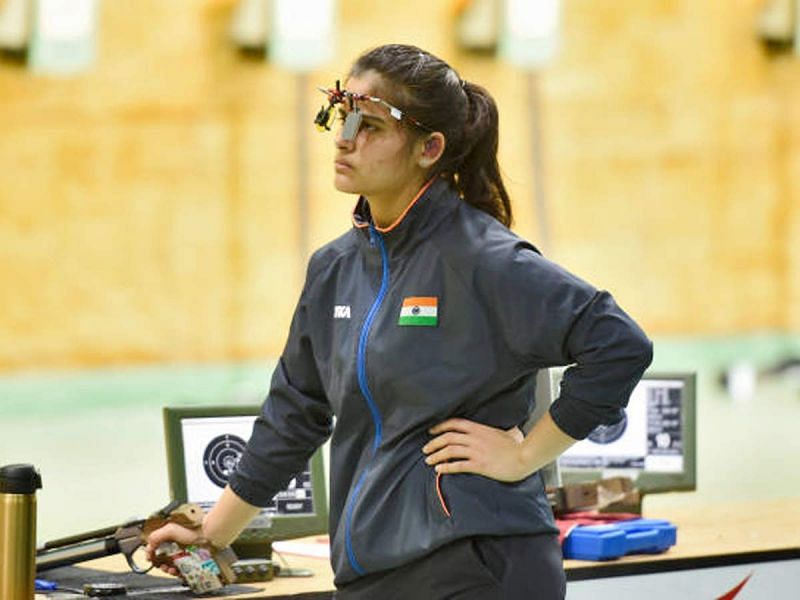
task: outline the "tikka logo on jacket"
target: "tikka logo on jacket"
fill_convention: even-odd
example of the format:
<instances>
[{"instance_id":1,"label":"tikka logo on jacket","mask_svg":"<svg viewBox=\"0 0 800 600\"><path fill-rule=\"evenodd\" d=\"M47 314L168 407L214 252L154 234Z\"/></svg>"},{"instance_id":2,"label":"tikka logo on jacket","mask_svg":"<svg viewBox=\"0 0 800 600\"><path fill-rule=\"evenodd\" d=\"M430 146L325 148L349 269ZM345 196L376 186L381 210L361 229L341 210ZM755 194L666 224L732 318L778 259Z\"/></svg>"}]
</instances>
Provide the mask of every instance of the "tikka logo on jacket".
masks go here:
<instances>
[{"instance_id":1,"label":"tikka logo on jacket","mask_svg":"<svg viewBox=\"0 0 800 600\"><path fill-rule=\"evenodd\" d=\"M406 297L403 302L398 323L399 326L437 326L438 320L438 301L437 297Z\"/></svg>"},{"instance_id":2,"label":"tikka logo on jacket","mask_svg":"<svg viewBox=\"0 0 800 600\"><path fill-rule=\"evenodd\" d=\"M350 306L348 305L335 305L334 308L333 319L350 319L351 315Z\"/></svg>"}]
</instances>

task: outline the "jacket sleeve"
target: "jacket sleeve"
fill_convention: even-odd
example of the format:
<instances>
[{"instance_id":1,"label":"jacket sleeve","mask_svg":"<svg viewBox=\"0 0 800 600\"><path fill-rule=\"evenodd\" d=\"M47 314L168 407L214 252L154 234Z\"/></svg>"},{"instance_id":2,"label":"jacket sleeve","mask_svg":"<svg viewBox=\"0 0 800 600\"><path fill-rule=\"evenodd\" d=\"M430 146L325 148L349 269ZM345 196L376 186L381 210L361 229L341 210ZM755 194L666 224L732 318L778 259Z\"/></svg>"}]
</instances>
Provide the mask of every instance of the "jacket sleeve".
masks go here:
<instances>
[{"instance_id":1,"label":"jacket sleeve","mask_svg":"<svg viewBox=\"0 0 800 600\"><path fill-rule=\"evenodd\" d=\"M548 410L559 428L575 439L584 439L597 425L617 423L621 418L633 389L652 360L652 344L642 330L616 303L608 292L599 290L543 257L530 244L519 242L514 245L510 262L506 253L501 267L488 269L491 286L486 292L492 295L492 303L498 307L495 318L507 344L518 361L527 367L536 369L570 364L564 375L559 396Z\"/></svg>"},{"instance_id":2,"label":"jacket sleeve","mask_svg":"<svg viewBox=\"0 0 800 600\"><path fill-rule=\"evenodd\" d=\"M306 468L307 463L314 452L330 435L332 428L332 412L321 383L311 347L308 298L310 274L294 314L285 348L272 376L270 389L259 416L255 421L251 437L229 482L232 489L240 498L255 506L267 506L278 491L285 488L291 478Z\"/></svg>"}]
</instances>

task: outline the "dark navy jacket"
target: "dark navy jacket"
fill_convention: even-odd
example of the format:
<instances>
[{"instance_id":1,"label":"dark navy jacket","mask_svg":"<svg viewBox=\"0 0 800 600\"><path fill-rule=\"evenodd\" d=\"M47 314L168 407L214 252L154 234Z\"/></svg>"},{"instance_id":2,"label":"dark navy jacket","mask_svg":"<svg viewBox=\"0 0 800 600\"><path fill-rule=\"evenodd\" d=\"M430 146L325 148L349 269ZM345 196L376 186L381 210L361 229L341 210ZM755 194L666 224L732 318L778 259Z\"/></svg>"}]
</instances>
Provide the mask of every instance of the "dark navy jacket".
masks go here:
<instances>
[{"instance_id":1,"label":"dark navy jacket","mask_svg":"<svg viewBox=\"0 0 800 600\"><path fill-rule=\"evenodd\" d=\"M362 575L399 566L461 536L556 532L539 472L512 484L470 474L443 475L439 481L420 450L429 439L428 428L450 417L462 417L505 429L524 423L533 406L536 373L541 368L575 363L564 375L560 396L549 409L556 424L571 437L583 439L598 425L617 422L635 384L651 361L652 343L607 292L599 291L541 256L534 248L487 214L464 203L444 180L437 180L412 203L399 222L383 233L372 225L366 199L358 200L352 230L314 253L285 348L249 443L229 484L237 495L251 504L264 506L307 462L311 454L333 432L331 448L330 505L331 558L337 584L346 583ZM405 298L430 297L437 307L434 326L405 326L398 323Z\"/></svg>"}]
</instances>

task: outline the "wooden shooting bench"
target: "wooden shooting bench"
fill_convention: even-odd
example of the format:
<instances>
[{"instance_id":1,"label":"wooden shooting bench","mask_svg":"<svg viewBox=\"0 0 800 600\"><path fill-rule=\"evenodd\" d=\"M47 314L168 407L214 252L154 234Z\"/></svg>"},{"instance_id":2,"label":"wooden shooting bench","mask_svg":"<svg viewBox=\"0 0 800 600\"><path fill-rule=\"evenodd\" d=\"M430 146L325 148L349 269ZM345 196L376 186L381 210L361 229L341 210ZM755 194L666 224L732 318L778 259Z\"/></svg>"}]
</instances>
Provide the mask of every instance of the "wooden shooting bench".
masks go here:
<instances>
[{"instance_id":1,"label":"wooden shooting bench","mask_svg":"<svg viewBox=\"0 0 800 600\"><path fill-rule=\"evenodd\" d=\"M678 543L665 553L654 555L633 555L606 562L565 561L568 581L568 600L618 598L622 588L629 597L666 598L706 598L719 597L744 581L745 597L783 597L800 589L800 498L718 505L702 510L695 507L664 509L657 514L645 514L651 518L668 519L678 526ZM291 567L312 569L314 576L306 578L277 578L269 582L246 584L259 590L252 593L214 597L238 599L295 596L314 600L333 597L333 575L327 559L290 555L284 555ZM119 573L129 570L122 556L117 555L84 563L79 566ZM177 581L159 572L165 579L165 585Z\"/></svg>"}]
</instances>

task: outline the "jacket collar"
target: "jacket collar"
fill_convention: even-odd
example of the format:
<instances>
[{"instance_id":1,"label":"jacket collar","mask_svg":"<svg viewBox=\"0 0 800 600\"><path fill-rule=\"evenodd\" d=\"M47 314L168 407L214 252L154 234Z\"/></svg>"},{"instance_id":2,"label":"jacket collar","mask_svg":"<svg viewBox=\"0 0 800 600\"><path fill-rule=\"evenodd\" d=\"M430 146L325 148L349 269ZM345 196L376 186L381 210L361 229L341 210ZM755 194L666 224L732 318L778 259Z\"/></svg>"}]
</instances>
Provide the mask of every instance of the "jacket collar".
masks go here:
<instances>
[{"instance_id":1,"label":"jacket collar","mask_svg":"<svg viewBox=\"0 0 800 600\"><path fill-rule=\"evenodd\" d=\"M361 195L354 208L352 217L353 225L364 238L368 240L370 235L369 231L372 227L381 234L387 249L395 253L413 245L427 236L447 215L452 213L461 201L456 192L452 189L447 181L439 177L434 177L423 186L394 223L387 227L382 228L374 225L367 198Z\"/></svg>"}]
</instances>

